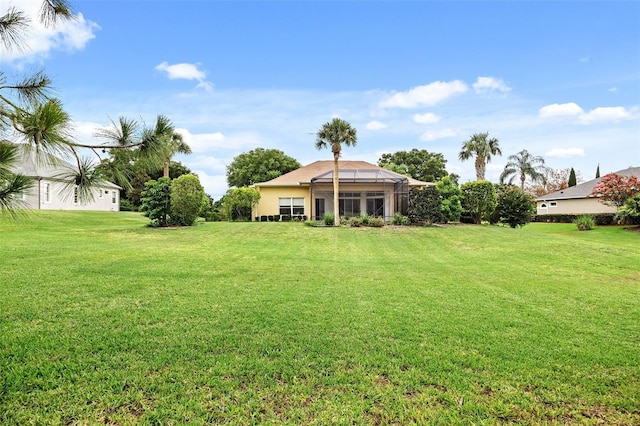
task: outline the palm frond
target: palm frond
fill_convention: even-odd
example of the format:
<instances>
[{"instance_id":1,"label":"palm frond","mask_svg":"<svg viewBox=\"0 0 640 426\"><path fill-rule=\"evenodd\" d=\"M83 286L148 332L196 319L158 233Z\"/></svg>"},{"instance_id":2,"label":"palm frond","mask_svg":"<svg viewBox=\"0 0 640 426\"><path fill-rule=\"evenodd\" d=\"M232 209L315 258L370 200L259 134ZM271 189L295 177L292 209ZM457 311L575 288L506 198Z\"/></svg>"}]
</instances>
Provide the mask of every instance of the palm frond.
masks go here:
<instances>
[{"instance_id":1,"label":"palm frond","mask_svg":"<svg viewBox=\"0 0 640 426\"><path fill-rule=\"evenodd\" d=\"M14 7L11 7L4 16L0 17L0 40L7 51L15 48L19 50L23 42L23 36L25 28L29 25L29 20L23 12L18 10Z\"/></svg>"},{"instance_id":2,"label":"palm frond","mask_svg":"<svg viewBox=\"0 0 640 426\"><path fill-rule=\"evenodd\" d=\"M134 145L138 136L138 132L140 128L140 124L135 120L120 116L117 124L110 118L111 123L110 127L97 130L94 134L95 137L105 140L108 144L113 144L124 147Z\"/></svg>"},{"instance_id":3,"label":"palm frond","mask_svg":"<svg viewBox=\"0 0 640 426\"><path fill-rule=\"evenodd\" d=\"M68 201L77 197L77 202L82 205L87 204L94 201L94 195L95 189L106 182L99 170L95 166L90 158L78 158L78 168L69 167L65 170L57 174L55 178L62 181L62 187L60 191L63 200Z\"/></svg>"},{"instance_id":4,"label":"palm frond","mask_svg":"<svg viewBox=\"0 0 640 426\"><path fill-rule=\"evenodd\" d=\"M0 179L0 213L3 215L7 215L12 218L15 218L24 213L25 202L19 197L31 188L33 184L33 180L26 176L19 174L10 174Z\"/></svg>"},{"instance_id":5,"label":"palm frond","mask_svg":"<svg viewBox=\"0 0 640 426\"><path fill-rule=\"evenodd\" d=\"M54 26L60 19L75 19L71 9L70 4L67 0L44 0L40 12L40 21L46 26Z\"/></svg>"},{"instance_id":6,"label":"palm frond","mask_svg":"<svg viewBox=\"0 0 640 426\"><path fill-rule=\"evenodd\" d=\"M17 123L17 129L23 136L27 144L35 148L37 152L43 151L49 154L57 156L66 156L72 153L73 150L69 142L72 138L71 133L71 120L69 115L64 111L60 102L56 99L52 99L36 108L32 113L26 113L20 114Z\"/></svg>"}]
</instances>

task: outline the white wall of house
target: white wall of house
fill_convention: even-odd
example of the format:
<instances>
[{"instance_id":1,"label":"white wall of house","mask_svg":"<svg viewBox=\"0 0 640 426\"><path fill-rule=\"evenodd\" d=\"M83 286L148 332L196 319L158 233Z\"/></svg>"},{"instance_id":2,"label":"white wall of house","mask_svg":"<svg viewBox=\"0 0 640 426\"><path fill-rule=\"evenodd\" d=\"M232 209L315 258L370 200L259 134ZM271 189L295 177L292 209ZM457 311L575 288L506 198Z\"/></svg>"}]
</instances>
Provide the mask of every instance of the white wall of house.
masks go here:
<instances>
[{"instance_id":1,"label":"white wall of house","mask_svg":"<svg viewBox=\"0 0 640 426\"><path fill-rule=\"evenodd\" d=\"M119 189L114 185L107 185L99 187L94 190L94 200L87 203L81 204L71 189L65 188L62 182L50 179L42 178L39 180L34 179L34 183L30 189L23 195L22 200L26 208L48 210L81 210L104 211L119 211L120 204L119 193Z\"/></svg>"},{"instance_id":2,"label":"white wall of house","mask_svg":"<svg viewBox=\"0 0 640 426\"><path fill-rule=\"evenodd\" d=\"M616 213L617 209L606 205L600 202L595 198L583 198L579 199L560 199L540 201L536 201L537 215L558 214L593 214Z\"/></svg>"}]
</instances>

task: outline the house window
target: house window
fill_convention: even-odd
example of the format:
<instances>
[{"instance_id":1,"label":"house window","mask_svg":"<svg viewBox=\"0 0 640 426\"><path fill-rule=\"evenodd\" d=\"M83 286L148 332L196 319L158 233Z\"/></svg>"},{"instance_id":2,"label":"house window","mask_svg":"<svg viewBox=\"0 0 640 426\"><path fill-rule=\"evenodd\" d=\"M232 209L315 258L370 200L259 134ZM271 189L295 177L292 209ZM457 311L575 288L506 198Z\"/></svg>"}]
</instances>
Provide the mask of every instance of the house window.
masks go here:
<instances>
[{"instance_id":1,"label":"house window","mask_svg":"<svg viewBox=\"0 0 640 426\"><path fill-rule=\"evenodd\" d=\"M304 215L304 198L295 198L292 197L288 198L279 198L279 215Z\"/></svg>"},{"instance_id":2,"label":"house window","mask_svg":"<svg viewBox=\"0 0 640 426\"><path fill-rule=\"evenodd\" d=\"M384 216L384 192L366 192L366 211L367 215L376 217L380 217Z\"/></svg>"},{"instance_id":3,"label":"house window","mask_svg":"<svg viewBox=\"0 0 640 426\"><path fill-rule=\"evenodd\" d=\"M43 185L43 198L45 203L50 203L51 201L51 184L47 182L46 181Z\"/></svg>"},{"instance_id":4,"label":"house window","mask_svg":"<svg viewBox=\"0 0 640 426\"><path fill-rule=\"evenodd\" d=\"M341 217L343 216L348 218L360 216L360 200L361 194L356 192L346 192L342 193L339 193L339 213Z\"/></svg>"},{"instance_id":5,"label":"house window","mask_svg":"<svg viewBox=\"0 0 640 426\"><path fill-rule=\"evenodd\" d=\"M549 203L550 207L557 207L557 202L551 202Z\"/></svg>"},{"instance_id":6,"label":"house window","mask_svg":"<svg viewBox=\"0 0 640 426\"><path fill-rule=\"evenodd\" d=\"M111 191L111 195L112 203L115 204L117 203L117 195L116 191Z\"/></svg>"},{"instance_id":7,"label":"house window","mask_svg":"<svg viewBox=\"0 0 640 426\"><path fill-rule=\"evenodd\" d=\"M547 204L546 203L542 203L540 206L541 209L545 209L547 208Z\"/></svg>"}]
</instances>

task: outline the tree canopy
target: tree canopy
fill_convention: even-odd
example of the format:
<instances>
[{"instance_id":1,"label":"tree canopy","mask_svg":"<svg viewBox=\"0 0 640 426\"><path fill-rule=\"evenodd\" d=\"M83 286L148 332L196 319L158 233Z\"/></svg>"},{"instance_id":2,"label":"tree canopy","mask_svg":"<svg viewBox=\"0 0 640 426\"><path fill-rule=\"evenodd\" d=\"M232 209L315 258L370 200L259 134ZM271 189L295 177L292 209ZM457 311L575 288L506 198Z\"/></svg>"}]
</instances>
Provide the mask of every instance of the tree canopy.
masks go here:
<instances>
[{"instance_id":1,"label":"tree canopy","mask_svg":"<svg viewBox=\"0 0 640 426\"><path fill-rule=\"evenodd\" d=\"M491 161L493 155L502 155L498 139L494 138L489 138L489 132L472 134L468 141L463 142L462 148L459 154L459 158L461 161L465 161L475 156L475 162L476 176L478 181L485 180L486 165Z\"/></svg>"},{"instance_id":2,"label":"tree canopy","mask_svg":"<svg viewBox=\"0 0 640 426\"><path fill-rule=\"evenodd\" d=\"M16 196L27 189L22 185L17 185L24 177L9 171L18 159L18 149L27 149L35 152L41 162L51 162L50 158L60 157L74 161L76 168L60 177L65 188L75 190L81 204L93 199L93 188L105 179L95 167L91 158L83 157L84 149L92 150L98 157L98 152L109 149L120 150L136 149L139 156L150 162L165 162L167 157L168 145L151 130L145 129L139 139L132 139L136 129L136 122L127 122L122 132L111 135L106 130L97 136L107 136L105 143L80 143L72 135L72 121L59 100L51 96L51 81L43 71L39 70L14 81L9 81L4 72L0 71L0 141L22 142L21 148L13 144L6 144L6 150L14 153L5 157L1 166L6 172L0 178L0 208L4 211L11 211L17 207ZM23 37L30 24L29 16L12 5L0 19L0 49L8 50L26 48ZM75 18L67 0L44 0L41 8L40 21L46 25L53 25L58 22ZM157 124L171 124L160 116ZM117 136L114 140L108 136Z\"/></svg>"},{"instance_id":3,"label":"tree canopy","mask_svg":"<svg viewBox=\"0 0 640 426\"><path fill-rule=\"evenodd\" d=\"M544 184L546 180L545 172L547 171L544 158L532 155L525 149L518 153L508 157L508 161L500 177L501 183L504 183L507 178L509 178L508 183L512 184L517 177L520 181L520 187L523 192L527 178L534 182L541 182Z\"/></svg>"},{"instance_id":4,"label":"tree canopy","mask_svg":"<svg viewBox=\"0 0 640 426\"><path fill-rule=\"evenodd\" d=\"M442 153L432 153L424 149L420 150L414 148L410 151L398 151L394 153L386 153L382 155L378 161L378 165L389 170L406 175L418 180L428 182L436 182L449 175L445 168L447 161Z\"/></svg>"},{"instance_id":5,"label":"tree canopy","mask_svg":"<svg viewBox=\"0 0 640 426\"><path fill-rule=\"evenodd\" d=\"M227 166L227 182L230 187L239 187L249 186L255 183L268 181L286 173L297 169L301 167L300 163L295 159L276 149L271 149L257 148L248 152L240 154L233 159L232 163Z\"/></svg>"}]
</instances>

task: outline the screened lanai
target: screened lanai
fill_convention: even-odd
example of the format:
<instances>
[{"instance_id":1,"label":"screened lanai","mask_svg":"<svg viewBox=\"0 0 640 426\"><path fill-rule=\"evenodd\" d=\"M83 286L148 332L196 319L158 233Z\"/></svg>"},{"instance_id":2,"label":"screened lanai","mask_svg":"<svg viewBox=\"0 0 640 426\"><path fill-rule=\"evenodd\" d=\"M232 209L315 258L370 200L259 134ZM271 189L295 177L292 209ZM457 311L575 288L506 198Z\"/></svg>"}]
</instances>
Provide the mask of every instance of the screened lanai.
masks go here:
<instances>
[{"instance_id":1,"label":"screened lanai","mask_svg":"<svg viewBox=\"0 0 640 426\"><path fill-rule=\"evenodd\" d=\"M409 181L407 177L382 169L340 169L339 174L339 209L340 215L348 218L366 214L373 217L382 217L386 220L390 220L394 213L407 214L409 186ZM311 205L312 211L311 216L320 221L325 212L333 214L333 169L312 178L310 182Z\"/></svg>"}]
</instances>

